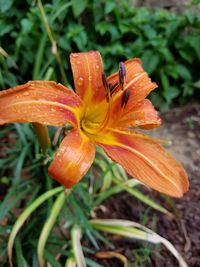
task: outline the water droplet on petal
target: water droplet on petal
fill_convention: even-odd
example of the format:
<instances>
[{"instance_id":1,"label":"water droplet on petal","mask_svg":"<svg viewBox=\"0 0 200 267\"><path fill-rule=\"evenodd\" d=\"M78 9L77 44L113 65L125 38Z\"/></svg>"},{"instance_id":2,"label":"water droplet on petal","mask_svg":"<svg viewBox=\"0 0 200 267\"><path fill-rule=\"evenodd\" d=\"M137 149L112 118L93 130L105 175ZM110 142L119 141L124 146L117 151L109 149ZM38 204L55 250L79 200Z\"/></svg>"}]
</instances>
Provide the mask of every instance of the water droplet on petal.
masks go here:
<instances>
[{"instance_id":1,"label":"water droplet on petal","mask_svg":"<svg viewBox=\"0 0 200 267\"><path fill-rule=\"evenodd\" d=\"M75 53L71 55L73 58L77 58L78 56L79 55Z\"/></svg>"},{"instance_id":2,"label":"water droplet on petal","mask_svg":"<svg viewBox=\"0 0 200 267\"><path fill-rule=\"evenodd\" d=\"M51 108L51 111L53 112L57 111L53 108Z\"/></svg>"},{"instance_id":3,"label":"water droplet on petal","mask_svg":"<svg viewBox=\"0 0 200 267\"><path fill-rule=\"evenodd\" d=\"M29 96L29 92L24 92L23 95L25 96Z\"/></svg>"},{"instance_id":4,"label":"water droplet on petal","mask_svg":"<svg viewBox=\"0 0 200 267\"><path fill-rule=\"evenodd\" d=\"M77 83L79 86L82 86L84 81L83 77L79 77Z\"/></svg>"},{"instance_id":5,"label":"water droplet on petal","mask_svg":"<svg viewBox=\"0 0 200 267\"><path fill-rule=\"evenodd\" d=\"M96 65L96 69L99 70L100 66L98 65Z\"/></svg>"},{"instance_id":6,"label":"water droplet on petal","mask_svg":"<svg viewBox=\"0 0 200 267\"><path fill-rule=\"evenodd\" d=\"M77 63L78 65L82 62L78 60L76 63Z\"/></svg>"}]
</instances>

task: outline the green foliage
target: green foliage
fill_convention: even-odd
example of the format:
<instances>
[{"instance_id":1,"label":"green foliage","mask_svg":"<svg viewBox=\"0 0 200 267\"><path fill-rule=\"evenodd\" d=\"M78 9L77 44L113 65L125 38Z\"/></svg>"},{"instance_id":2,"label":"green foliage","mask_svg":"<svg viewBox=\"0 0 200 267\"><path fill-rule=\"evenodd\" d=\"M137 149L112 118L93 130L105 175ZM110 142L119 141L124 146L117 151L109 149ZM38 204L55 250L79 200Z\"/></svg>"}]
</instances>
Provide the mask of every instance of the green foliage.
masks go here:
<instances>
[{"instance_id":1,"label":"green foliage","mask_svg":"<svg viewBox=\"0 0 200 267\"><path fill-rule=\"evenodd\" d=\"M1 153L4 153L3 158L0 157L0 183L1 187L0 196L0 220L2 224L0 227L0 258L3 266L7 266L6 256L8 239L10 238L9 246L10 256L13 255L13 266L21 266L19 262L25 265L38 266L37 256L41 258L43 253L45 259L53 266L62 266L63 260L74 256L72 252L72 243L70 237L70 231L76 225L81 228L84 240L83 250L88 266L98 266L90 258L94 258L95 252L103 246L114 249L113 244L109 242L106 238L91 225L90 218L97 218L96 212L106 199L121 192L128 192L131 196L136 198L152 209L168 214L168 211L153 200L141 193L136 188L140 182L133 179L129 181L127 176L121 167L115 164L103 153L101 149L97 149L97 156L93 168L80 183L75 186L69 195L65 194L65 198L61 195L62 199L58 196L53 196L61 191L63 187L55 188L58 184L47 175L47 163L53 157L54 149L50 148L47 158L40 152L39 147L30 125L26 124L15 125L11 125L0 131L0 139L5 141L0 143ZM51 140L54 133L54 129L50 128ZM59 209L63 209L58 213L57 203L60 203ZM12 248L14 241L14 248Z\"/></svg>"},{"instance_id":2,"label":"green foliage","mask_svg":"<svg viewBox=\"0 0 200 267\"><path fill-rule=\"evenodd\" d=\"M87 51L91 49L98 49L102 54L105 65L105 69L108 73L116 69L119 61L134 57L141 57L145 68L152 77L159 84L159 89L152 93L154 104L163 109L167 107L175 100L183 102L196 95L199 90L199 82L200 54L200 17L196 14L200 11L194 13L194 9L199 9L199 1L193 1L193 6L187 8L184 14L178 15L165 10L156 9L152 11L144 7L135 8L131 2L124 0L120 1L90 0L79 1L75 0L69 1L62 0L44 1L44 8L52 35L56 42L61 61L52 51L52 44L48 36L37 2L28 0L23 3L19 0L13 1L0 1L0 45L7 54L0 52L0 88L5 88L20 84L32 79L42 79L47 78L66 83L66 76L69 83L72 83L68 54L77 51Z\"/></svg>"}]
</instances>

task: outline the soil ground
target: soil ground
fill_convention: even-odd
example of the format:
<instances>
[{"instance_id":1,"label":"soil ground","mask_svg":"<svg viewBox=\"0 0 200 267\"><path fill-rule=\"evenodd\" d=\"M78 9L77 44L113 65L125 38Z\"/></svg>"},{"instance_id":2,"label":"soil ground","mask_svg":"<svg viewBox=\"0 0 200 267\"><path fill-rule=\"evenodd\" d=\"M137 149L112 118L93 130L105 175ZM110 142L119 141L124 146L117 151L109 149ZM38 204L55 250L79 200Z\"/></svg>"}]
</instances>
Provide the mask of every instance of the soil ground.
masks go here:
<instances>
[{"instance_id":1,"label":"soil ground","mask_svg":"<svg viewBox=\"0 0 200 267\"><path fill-rule=\"evenodd\" d=\"M138 222L145 222L148 227L156 231L157 233L171 241L182 255L187 263L189 267L196 267L200 266L200 192L200 179L199 175L200 171L200 104L191 104L187 106L172 109L163 116L163 126L157 129L153 130L152 135L158 138L165 139L168 144L166 147L178 160L182 162L188 173L190 181L190 190L180 199L171 199L155 192L146 190L148 194L174 214L174 218L162 214L149 209L125 193L116 195L105 202L103 210L98 212L98 217L107 218L129 219ZM152 250L149 261L147 260L143 263L139 262L138 254L137 253L138 263L135 263L136 257L133 250L140 251L138 243L131 243L127 241L122 241L122 239L112 237L112 241L116 246L116 250L129 258L129 260L133 260L131 266L158 267L176 267L178 264L168 251L160 247L154 248L151 246ZM124 265L117 260L101 260L100 263L106 267L119 267ZM143 244L143 249L146 245L147 251L146 256L148 260L148 245Z\"/></svg>"}]
</instances>

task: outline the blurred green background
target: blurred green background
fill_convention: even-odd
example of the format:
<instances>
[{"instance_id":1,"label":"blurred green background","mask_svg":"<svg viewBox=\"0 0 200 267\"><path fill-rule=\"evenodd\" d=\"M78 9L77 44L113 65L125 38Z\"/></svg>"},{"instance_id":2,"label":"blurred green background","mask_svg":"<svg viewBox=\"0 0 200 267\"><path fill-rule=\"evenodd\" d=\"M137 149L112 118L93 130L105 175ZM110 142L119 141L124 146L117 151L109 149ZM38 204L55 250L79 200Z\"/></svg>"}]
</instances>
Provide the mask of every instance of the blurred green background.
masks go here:
<instances>
[{"instance_id":1,"label":"blurred green background","mask_svg":"<svg viewBox=\"0 0 200 267\"><path fill-rule=\"evenodd\" d=\"M25 82L31 79L47 79L73 85L68 55L72 52L94 50L99 50L103 57L105 70L108 74L116 68L119 61L134 57L142 58L144 67L151 76L159 85L159 89L150 95L154 104L164 112L172 103L187 103L192 97L196 97L200 87L200 7L200 1L192 1L180 15L167 10L155 8L151 10L146 7L135 7L132 1L123 0L119 1L107 0L74 0L70 1L62 0L42 1L47 20L46 25L38 2L33 0L0 0L0 88L5 89Z\"/></svg>"}]
</instances>

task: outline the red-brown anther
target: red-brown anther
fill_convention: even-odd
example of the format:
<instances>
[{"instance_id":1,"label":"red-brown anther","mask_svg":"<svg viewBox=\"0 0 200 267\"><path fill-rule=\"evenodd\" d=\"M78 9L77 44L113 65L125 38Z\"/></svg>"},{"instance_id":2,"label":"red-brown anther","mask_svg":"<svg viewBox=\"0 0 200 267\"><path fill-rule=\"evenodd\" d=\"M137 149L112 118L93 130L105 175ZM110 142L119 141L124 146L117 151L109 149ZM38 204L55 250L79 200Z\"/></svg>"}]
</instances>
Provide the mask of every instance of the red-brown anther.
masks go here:
<instances>
[{"instance_id":1,"label":"red-brown anther","mask_svg":"<svg viewBox=\"0 0 200 267\"><path fill-rule=\"evenodd\" d=\"M124 108L125 108L126 105L129 99L130 95L130 91L128 90L127 90L123 92L121 102L121 107Z\"/></svg>"},{"instance_id":2,"label":"red-brown anther","mask_svg":"<svg viewBox=\"0 0 200 267\"><path fill-rule=\"evenodd\" d=\"M119 81L122 86L122 90L123 88L123 86L125 82L126 74L126 70L124 62L120 62L119 65Z\"/></svg>"}]
</instances>

